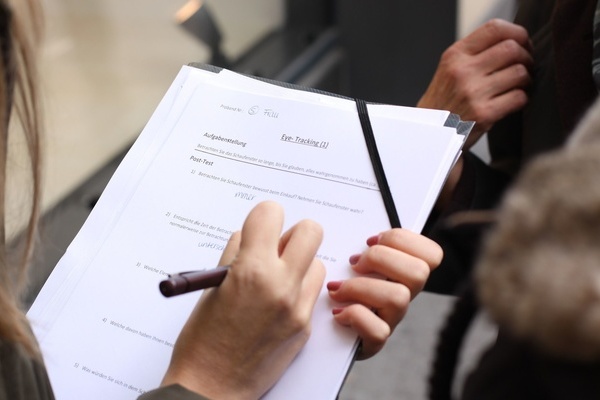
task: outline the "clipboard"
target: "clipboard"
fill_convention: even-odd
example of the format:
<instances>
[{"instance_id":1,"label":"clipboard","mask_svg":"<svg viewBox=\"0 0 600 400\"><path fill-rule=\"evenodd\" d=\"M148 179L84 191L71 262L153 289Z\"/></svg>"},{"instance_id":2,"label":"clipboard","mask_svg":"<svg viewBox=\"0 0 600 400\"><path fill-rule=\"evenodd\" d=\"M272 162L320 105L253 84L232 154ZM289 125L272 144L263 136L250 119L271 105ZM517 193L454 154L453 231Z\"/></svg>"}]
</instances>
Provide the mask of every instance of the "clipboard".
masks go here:
<instances>
[{"instance_id":1,"label":"clipboard","mask_svg":"<svg viewBox=\"0 0 600 400\"><path fill-rule=\"evenodd\" d=\"M192 217L177 215L178 210L163 210L162 202L175 197L177 204L187 214L203 208L197 203L203 192L217 192L227 189L230 196L239 186L248 192L264 193L254 176L240 168L247 183L210 166L216 162L274 171L260 162L206 149L210 139L192 129L198 122L195 106L212 106L210 110L201 110L214 126L226 125L225 117L251 118L249 108L243 112L241 105L234 115L213 116L211 112L235 113L210 103L214 99L195 90L200 86L218 95L224 87L215 86L214 81L188 81L196 69L216 74L236 73L204 64L183 67L140 135L123 160L80 231L50 276L28 313L58 398L131 399L133 388L139 392L152 389L159 383L161 370L169 360L171 346L188 316L186 308L195 304L195 298L177 299L177 305L167 302L158 290L158 284L169 273L186 269L192 256L190 243L197 251L208 254L206 264L216 256L220 238L196 243L197 237L208 237L211 227L202 227L206 222L239 224L237 219L252 203L239 203L223 214L198 212ZM404 228L419 230L472 125L449 113L365 103L374 140L394 204ZM297 107L305 106L328 117L333 113L352 129L352 149L358 150L359 162L345 160L347 139L336 135L338 131L324 132L338 141L327 148L299 147L274 136L268 146L255 146L262 155L277 160L277 154L267 152L273 149L285 149L287 157L310 148L310 151L328 151L329 157L320 156L322 171L302 170L302 173L281 167L278 172L300 183L300 179L313 179L306 185L306 192L316 193L318 188L330 189L344 187L343 196L330 192L331 204L318 205L330 227L344 226L336 233L345 253L350 245L345 242L350 236L352 249L365 245L363 235L367 226L386 229L394 225L384 209L379 180L368 181L375 174L367 166L373 162L361 142L359 108L355 99L280 82L261 80L287 90L293 89L307 99L293 98ZM331 347L344 339L336 359L342 367L333 367L335 377L322 384L326 392L290 392L285 384L305 373L302 389L308 390L321 365L311 366L298 362L308 351L309 342L267 398L335 398L356 356L359 343L352 332L335 324L322 295L318 318L324 317L327 324L320 332ZM407 219L406 187L417 190L404 178L418 182L420 178L415 172L392 167L398 165L398 158L413 157L420 166L435 164L429 171L420 196L415 196L418 208L410 209L411 219ZM434 163L426 162L410 146L414 145L420 151L431 150L410 140L414 133L388 128L403 121L405 127L423 127L418 140L427 139L423 135L443 134ZM351 191L369 201L364 216L343 202L356 201L344 195ZM249 132L239 132L240 138L224 138L231 147L253 139ZM345 219L363 223L356 232L348 232ZM288 211L314 206L306 197ZM197 163L201 145L209 163ZM313 104L314 95L335 105ZM331 165L330 157L337 153L336 161L344 161L343 166ZM204 184L202 193L191 183L194 178ZM151 261L130 262L134 257L148 257ZM351 181L354 177L347 174L359 174L365 182ZM137 359L143 354L147 361L142 369ZM318 173L337 168L338 175ZM348 274L346 260L337 264ZM220 211L225 208L220 197L216 201ZM151 306L152 319L143 314ZM106 358L117 347L121 353ZM281 102L290 102L284 93L280 97ZM298 119L296 107L289 115ZM158 210L164 211L160 220L156 219ZM184 175L179 167L192 169ZM435 116L436 122L429 124L430 116ZM263 145L264 137L255 140ZM396 149L397 142L406 148Z\"/></svg>"}]
</instances>

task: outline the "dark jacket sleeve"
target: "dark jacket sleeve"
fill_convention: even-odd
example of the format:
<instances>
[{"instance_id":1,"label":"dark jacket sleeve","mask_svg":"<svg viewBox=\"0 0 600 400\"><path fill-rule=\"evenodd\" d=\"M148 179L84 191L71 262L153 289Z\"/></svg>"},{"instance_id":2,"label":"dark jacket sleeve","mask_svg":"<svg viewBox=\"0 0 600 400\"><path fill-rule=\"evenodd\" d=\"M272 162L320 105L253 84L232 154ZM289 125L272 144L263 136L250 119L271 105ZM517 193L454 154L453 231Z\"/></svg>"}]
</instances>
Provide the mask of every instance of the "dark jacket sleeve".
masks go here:
<instances>
[{"instance_id":1,"label":"dark jacket sleeve","mask_svg":"<svg viewBox=\"0 0 600 400\"><path fill-rule=\"evenodd\" d=\"M192 392L183 387L179 385L171 385L165 387L159 388L146 393L138 398L138 400L209 400L209 399L194 392Z\"/></svg>"},{"instance_id":2,"label":"dark jacket sleeve","mask_svg":"<svg viewBox=\"0 0 600 400\"><path fill-rule=\"evenodd\" d=\"M441 213L432 213L423 232L427 236L441 245L444 251L444 258L440 266L433 271L426 285L425 290L444 294L455 294L456 290L469 275L476 257L481 239L488 224L457 224L451 223L451 217L460 212L473 211L491 210L497 205L510 181L509 176L490 167L472 153L468 152L464 156L463 172L455 190L454 195L448 207Z\"/></svg>"}]
</instances>

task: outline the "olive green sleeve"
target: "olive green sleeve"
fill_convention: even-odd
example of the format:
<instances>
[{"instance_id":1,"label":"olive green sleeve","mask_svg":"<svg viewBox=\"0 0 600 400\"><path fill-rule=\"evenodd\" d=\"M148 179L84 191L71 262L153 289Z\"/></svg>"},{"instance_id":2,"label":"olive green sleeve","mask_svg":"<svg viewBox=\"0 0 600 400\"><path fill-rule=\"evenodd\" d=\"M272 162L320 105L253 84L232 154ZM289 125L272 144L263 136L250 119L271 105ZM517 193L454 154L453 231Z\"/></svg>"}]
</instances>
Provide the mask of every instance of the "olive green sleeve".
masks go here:
<instances>
[{"instance_id":1,"label":"olive green sleeve","mask_svg":"<svg viewBox=\"0 0 600 400\"><path fill-rule=\"evenodd\" d=\"M138 398L138 400L209 400L208 398L200 395L194 392L188 390L182 386L176 384L163 387L159 388L146 393Z\"/></svg>"}]
</instances>

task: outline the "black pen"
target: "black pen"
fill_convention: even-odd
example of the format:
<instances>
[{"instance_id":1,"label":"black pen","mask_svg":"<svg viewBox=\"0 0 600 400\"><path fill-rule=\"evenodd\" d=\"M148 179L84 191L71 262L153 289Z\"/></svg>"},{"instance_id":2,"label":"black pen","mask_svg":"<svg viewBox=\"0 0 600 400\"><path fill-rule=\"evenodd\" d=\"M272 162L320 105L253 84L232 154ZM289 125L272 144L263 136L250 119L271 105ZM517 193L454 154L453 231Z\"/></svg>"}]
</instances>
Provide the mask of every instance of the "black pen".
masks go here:
<instances>
[{"instance_id":1,"label":"black pen","mask_svg":"<svg viewBox=\"0 0 600 400\"><path fill-rule=\"evenodd\" d=\"M204 289L219 286L224 279L230 267L229 265L225 266L220 266L213 269L196 271L183 272L169 275L169 278L160 282L159 287L160 291L165 297L169 297L190 292Z\"/></svg>"}]
</instances>

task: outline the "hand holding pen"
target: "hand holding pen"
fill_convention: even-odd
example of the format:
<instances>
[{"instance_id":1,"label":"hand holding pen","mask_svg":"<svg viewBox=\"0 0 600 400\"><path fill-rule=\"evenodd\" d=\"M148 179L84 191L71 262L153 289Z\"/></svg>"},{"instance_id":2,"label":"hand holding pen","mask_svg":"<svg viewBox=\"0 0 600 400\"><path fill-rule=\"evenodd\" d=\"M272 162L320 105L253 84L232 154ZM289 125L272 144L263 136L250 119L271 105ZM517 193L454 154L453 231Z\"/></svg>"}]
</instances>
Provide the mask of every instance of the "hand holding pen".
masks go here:
<instances>
[{"instance_id":1,"label":"hand holding pen","mask_svg":"<svg viewBox=\"0 0 600 400\"><path fill-rule=\"evenodd\" d=\"M325 273L323 265L315 256L322 239L322 229L312 221L301 221L282 235L283 209L275 202L265 202L257 205L249 214L240 233L234 234L225 248L219 264L232 266L203 272L215 272L212 282L222 281L217 289L205 291L177 339L170 364L162 385L178 383L209 398L260 398L279 378L308 339L313 308L323 284ZM185 285L200 275L184 273L173 278Z\"/></svg>"}]
</instances>

